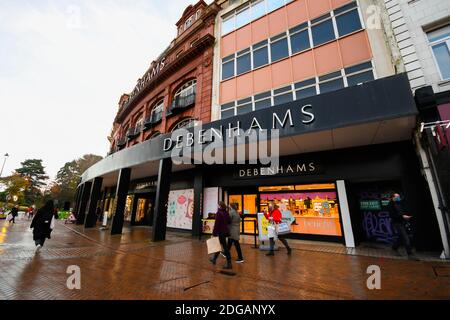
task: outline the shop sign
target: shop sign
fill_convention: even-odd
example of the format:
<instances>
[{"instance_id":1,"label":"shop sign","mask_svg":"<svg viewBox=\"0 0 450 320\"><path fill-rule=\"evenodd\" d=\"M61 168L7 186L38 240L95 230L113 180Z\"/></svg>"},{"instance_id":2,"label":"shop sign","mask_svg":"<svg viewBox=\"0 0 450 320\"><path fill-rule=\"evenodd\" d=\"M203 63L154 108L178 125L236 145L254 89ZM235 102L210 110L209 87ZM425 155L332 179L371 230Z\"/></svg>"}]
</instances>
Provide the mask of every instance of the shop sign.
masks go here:
<instances>
[{"instance_id":1,"label":"shop sign","mask_svg":"<svg viewBox=\"0 0 450 320\"><path fill-rule=\"evenodd\" d=\"M378 200L360 200L360 209L363 210L372 211L376 211L381 210L381 202Z\"/></svg>"},{"instance_id":2,"label":"shop sign","mask_svg":"<svg viewBox=\"0 0 450 320\"><path fill-rule=\"evenodd\" d=\"M304 162L300 163L295 163L284 165L273 166L265 167L252 168L240 169L234 174L234 179L243 179L254 178L280 176L304 175L313 174L317 174L323 171L316 163L312 162Z\"/></svg>"},{"instance_id":3,"label":"shop sign","mask_svg":"<svg viewBox=\"0 0 450 320\"><path fill-rule=\"evenodd\" d=\"M150 83L153 78L159 74L161 70L165 67L166 60L164 56L159 62L153 62L149 69L142 78L139 79L137 84L134 89L125 103L126 104L127 104L141 91Z\"/></svg>"},{"instance_id":4,"label":"shop sign","mask_svg":"<svg viewBox=\"0 0 450 320\"><path fill-rule=\"evenodd\" d=\"M147 189L152 187L156 187L157 183L156 181L150 181L152 182L139 183L136 185L135 190L140 190Z\"/></svg>"}]
</instances>

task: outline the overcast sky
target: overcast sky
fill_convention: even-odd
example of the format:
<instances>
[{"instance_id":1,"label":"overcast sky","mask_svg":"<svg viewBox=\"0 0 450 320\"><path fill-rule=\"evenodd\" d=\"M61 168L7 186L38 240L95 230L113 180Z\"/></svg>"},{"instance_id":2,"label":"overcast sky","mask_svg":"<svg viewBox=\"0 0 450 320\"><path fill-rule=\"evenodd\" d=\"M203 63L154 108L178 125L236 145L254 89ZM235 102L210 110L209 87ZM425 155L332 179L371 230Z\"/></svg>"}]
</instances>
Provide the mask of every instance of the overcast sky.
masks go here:
<instances>
[{"instance_id":1,"label":"overcast sky","mask_svg":"<svg viewBox=\"0 0 450 320\"><path fill-rule=\"evenodd\" d=\"M2 176L8 175L26 159L33 158L43 159L48 174L53 178L64 163L89 153L105 156L109 148L108 138L121 94L132 90L138 78L142 76L150 64L169 44L176 34L175 24L188 4L195 4L195 0L32 0L1 0L0 8L0 167L3 162L3 154L10 153Z\"/></svg>"}]
</instances>

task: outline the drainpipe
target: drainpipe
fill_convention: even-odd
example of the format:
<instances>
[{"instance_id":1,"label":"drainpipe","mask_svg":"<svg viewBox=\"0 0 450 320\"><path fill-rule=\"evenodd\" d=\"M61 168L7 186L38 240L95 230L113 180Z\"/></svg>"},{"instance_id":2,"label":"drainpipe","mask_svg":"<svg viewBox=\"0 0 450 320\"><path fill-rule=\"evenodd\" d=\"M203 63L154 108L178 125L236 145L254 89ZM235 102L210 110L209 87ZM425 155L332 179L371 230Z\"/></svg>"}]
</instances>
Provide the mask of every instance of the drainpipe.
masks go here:
<instances>
[{"instance_id":1,"label":"drainpipe","mask_svg":"<svg viewBox=\"0 0 450 320\"><path fill-rule=\"evenodd\" d=\"M422 164L422 169L424 173L431 195L436 216L438 223L444 250L441 255L441 259L450 259L450 246L449 239L450 239L448 222L446 218L444 210L445 206L443 199L441 195L441 189L437 178L435 169L432 157L429 153L425 151L421 143L420 138L420 133L416 131L414 135L415 144Z\"/></svg>"}]
</instances>

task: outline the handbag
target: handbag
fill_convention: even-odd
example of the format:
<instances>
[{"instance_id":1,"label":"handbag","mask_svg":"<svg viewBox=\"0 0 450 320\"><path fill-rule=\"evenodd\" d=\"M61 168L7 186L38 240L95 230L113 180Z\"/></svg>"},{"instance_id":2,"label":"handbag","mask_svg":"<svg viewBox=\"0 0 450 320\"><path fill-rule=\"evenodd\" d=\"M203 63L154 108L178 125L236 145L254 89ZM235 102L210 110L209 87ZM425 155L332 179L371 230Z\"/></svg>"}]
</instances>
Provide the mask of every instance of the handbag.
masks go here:
<instances>
[{"instance_id":1,"label":"handbag","mask_svg":"<svg viewBox=\"0 0 450 320\"><path fill-rule=\"evenodd\" d=\"M50 228L52 231L55 227L55 218L53 217L50 223Z\"/></svg>"},{"instance_id":2,"label":"handbag","mask_svg":"<svg viewBox=\"0 0 450 320\"><path fill-rule=\"evenodd\" d=\"M212 237L206 241L208 254L211 254L216 253L222 251L222 248L220 242L219 237Z\"/></svg>"},{"instance_id":3,"label":"handbag","mask_svg":"<svg viewBox=\"0 0 450 320\"><path fill-rule=\"evenodd\" d=\"M290 225L286 222L280 222L276 227L276 231L277 235L282 235L289 234L291 231Z\"/></svg>"}]
</instances>

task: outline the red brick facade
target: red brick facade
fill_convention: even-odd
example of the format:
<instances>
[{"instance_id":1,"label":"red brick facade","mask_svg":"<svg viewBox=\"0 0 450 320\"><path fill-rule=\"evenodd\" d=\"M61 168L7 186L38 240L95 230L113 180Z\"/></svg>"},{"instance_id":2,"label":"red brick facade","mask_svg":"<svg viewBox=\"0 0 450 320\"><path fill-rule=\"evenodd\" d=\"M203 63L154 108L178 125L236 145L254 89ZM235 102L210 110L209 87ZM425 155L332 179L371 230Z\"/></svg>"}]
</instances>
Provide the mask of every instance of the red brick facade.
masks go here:
<instances>
[{"instance_id":1,"label":"red brick facade","mask_svg":"<svg viewBox=\"0 0 450 320\"><path fill-rule=\"evenodd\" d=\"M111 153L119 149L131 146L151 138L154 134L170 132L179 121L190 118L198 121L211 122L212 84L213 67L214 25L215 18L220 8L214 3L208 6L203 0L186 8L181 19L177 22L178 36L171 43L168 49L154 62L142 79L149 78L151 73L152 78L143 85L138 85L139 89L135 89L132 93L122 95L119 102L119 110L115 120L110 138L111 144ZM176 92L182 85L194 78L197 82L195 104L174 115L168 114L168 110L172 103ZM134 138L130 139L126 136L127 130L136 126L136 122L140 119L147 119L156 103L164 98L164 109L161 121L150 128L144 129ZM152 69L158 65L162 65L159 71L152 74ZM127 143L118 147L118 142L122 140Z\"/></svg>"}]
</instances>

